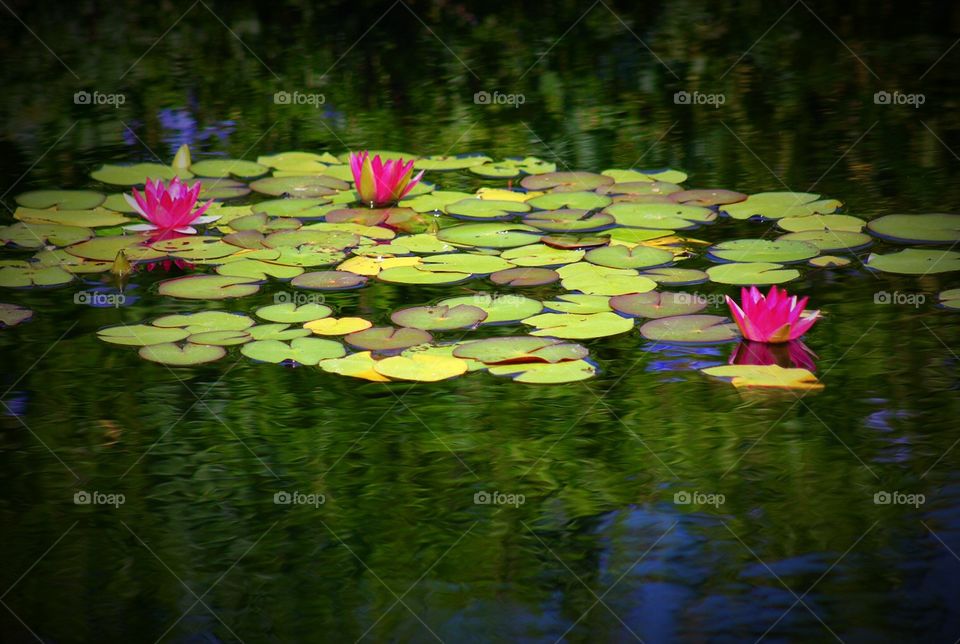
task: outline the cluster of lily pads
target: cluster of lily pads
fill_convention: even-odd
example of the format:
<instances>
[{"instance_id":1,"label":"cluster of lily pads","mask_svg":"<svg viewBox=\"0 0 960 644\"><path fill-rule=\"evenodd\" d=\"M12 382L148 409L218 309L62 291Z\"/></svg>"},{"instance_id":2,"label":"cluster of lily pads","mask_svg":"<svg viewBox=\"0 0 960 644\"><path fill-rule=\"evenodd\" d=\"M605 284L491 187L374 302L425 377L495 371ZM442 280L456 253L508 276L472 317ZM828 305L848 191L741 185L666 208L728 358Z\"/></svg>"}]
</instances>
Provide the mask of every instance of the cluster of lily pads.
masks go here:
<instances>
[{"instance_id":1,"label":"cluster of lily pads","mask_svg":"<svg viewBox=\"0 0 960 644\"><path fill-rule=\"evenodd\" d=\"M169 365L194 365L222 359L233 347L252 360L315 366L328 372L372 380L437 381L480 370L528 383L568 382L593 377L598 371L582 341L628 333L639 323L639 335L659 345L721 343L740 339L737 326L724 316L703 313L707 300L673 289L709 282L722 285L770 285L791 282L811 270L836 270L854 262L884 273L923 275L960 270L960 253L933 247L960 242L960 214L893 214L869 220L838 212L842 202L813 193L767 192L750 195L723 189L686 189L686 174L676 170L611 169L600 172L558 172L555 164L532 157L498 160L482 155L420 157L392 152L370 152L384 159L408 159L426 175L393 207L373 208L360 204L347 154L287 152L259 157L256 162L237 159L193 160L184 148L170 164L103 165L90 176L102 185L123 191L159 179L200 185L199 199L212 200L199 235L155 235L129 232L139 215L122 192L87 190L38 190L17 195L16 222L0 228L0 243L12 257L0 261L0 288L56 287L103 274L125 279L140 266L187 272L158 283L158 293L172 298L210 301L251 296L273 281L305 293L363 289L373 281L414 286L472 287L436 302L414 303L391 313L389 327L318 302L284 301L243 314L212 310L163 316L147 323L102 328L98 337L113 344L138 346L142 358ZM704 370L744 386L820 387L810 370L736 364ZM701 240L712 225L732 220L767 223L756 236L713 243ZM439 189L443 172L499 181L470 192ZM0 304L0 326L11 326L30 317L28 309ZM908 246L891 252L865 254L876 239ZM511 336L470 337L481 328L510 326ZM960 307L960 289L942 293L944 307ZM551 296L536 298L524 294L546 290ZM780 232L766 235L771 221Z\"/></svg>"}]
</instances>

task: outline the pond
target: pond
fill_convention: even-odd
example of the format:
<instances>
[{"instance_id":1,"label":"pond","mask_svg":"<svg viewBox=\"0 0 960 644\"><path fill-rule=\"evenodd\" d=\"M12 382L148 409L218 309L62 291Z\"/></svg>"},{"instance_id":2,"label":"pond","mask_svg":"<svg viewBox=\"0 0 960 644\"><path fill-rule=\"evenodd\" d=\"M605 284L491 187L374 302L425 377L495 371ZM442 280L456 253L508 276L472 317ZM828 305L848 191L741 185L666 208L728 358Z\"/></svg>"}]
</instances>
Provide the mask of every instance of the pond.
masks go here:
<instances>
[{"instance_id":1,"label":"pond","mask_svg":"<svg viewBox=\"0 0 960 644\"><path fill-rule=\"evenodd\" d=\"M0 266L2 385L0 632L4 641L448 641L454 642L893 641L956 642L960 635L960 371L958 212L960 185L957 8L931 3L853 7L828 2L718 8L707 2L471 6L457 2L337 3L112 3L108 8L41 1L4 5L0 134L4 244ZM752 284L782 286L821 314L800 344L743 343L725 299ZM123 229L143 221L121 193L176 176L201 182L212 220L194 234L157 236ZM347 154L365 150L412 160L422 178L399 204L370 209L359 201ZM730 364L791 367L763 386L727 369Z\"/></svg>"}]
</instances>

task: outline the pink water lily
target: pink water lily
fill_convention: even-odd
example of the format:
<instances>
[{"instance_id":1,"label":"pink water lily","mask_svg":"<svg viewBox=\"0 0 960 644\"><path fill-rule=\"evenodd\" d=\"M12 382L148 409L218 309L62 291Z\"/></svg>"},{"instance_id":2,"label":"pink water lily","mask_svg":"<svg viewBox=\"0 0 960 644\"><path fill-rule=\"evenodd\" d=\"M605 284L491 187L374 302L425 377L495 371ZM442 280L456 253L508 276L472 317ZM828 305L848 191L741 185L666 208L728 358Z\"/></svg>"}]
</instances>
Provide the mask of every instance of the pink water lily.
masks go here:
<instances>
[{"instance_id":1,"label":"pink water lily","mask_svg":"<svg viewBox=\"0 0 960 644\"><path fill-rule=\"evenodd\" d=\"M127 201L136 211L150 223L127 226L126 230L137 231L174 231L178 233L193 234L198 231L192 225L209 223L216 220L220 216L202 216L212 204L212 200L195 210L201 186L199 180L190 188L177 176L167 184L158 179L154 181L147 179L143 195L133 188L133 195L123 194Z\"/></svg>"},{"instance_id":2,"label":"pink water lily","mask_svg":"<svg viewBox=\"0 0 960 644\"><path fill-rule=\"evenodd\" d=\"M736 323L747 340L770 343L782 343L797 339L809 330L819 318L819 311L814 311L802 316L808 297L798 300L797 296L790 296L786 290L773 286L765 297L754 285L749 288L743 288L741 292L741 306L727 295L726 300Z\"/></svg>"},{"instance_id":3,"label":"pink water lily","mask_svg":"<svg viewBox=\"0 0 960 644\"><path fill-rule=\"evenodd\" d=\"M420 181L423 171L412 178L414 160L404 163L403 159L383 161L378 154L371 158L368 151L350 154L349 161L356 188L362 202L372 207L382 207L394 204L408 194L413 187Z\"/></svg>"}]
</instances>

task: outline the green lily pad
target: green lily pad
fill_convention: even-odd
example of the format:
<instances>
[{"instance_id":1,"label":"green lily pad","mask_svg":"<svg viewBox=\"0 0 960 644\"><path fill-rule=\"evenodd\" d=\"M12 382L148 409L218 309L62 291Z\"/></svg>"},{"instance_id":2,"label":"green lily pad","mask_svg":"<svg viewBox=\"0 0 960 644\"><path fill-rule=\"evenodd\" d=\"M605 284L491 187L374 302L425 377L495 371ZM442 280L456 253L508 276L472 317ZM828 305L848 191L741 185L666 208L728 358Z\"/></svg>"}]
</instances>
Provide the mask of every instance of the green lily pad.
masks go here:
<instances>
[{"instance_id":1,"label":"green lily pad","mask_svg":"<svg viewBox=\"0 0 960 644\"><path fill-rule=\"evenodd\" d=\"M811 259L808 263L813 266L823 268L843 267L848 265L852 262L849 258L827 255L822 255Z\"/></svg>"},{"instance_id":2,"label":"green lily pad","mask_svg":"<svg viewBox=\"0 0 960 644\"><path fill-rule=\"evenodd\" d=\"M611 299L609 296L601 295L578 294L572 293L563 293L556 296L556 300L545 302L544 305L548 310L563 313L586 314L613 311L609 303Z\"/></svg>"},{"instance_id":3,"label":"green lily pad","mask_svg":"<svg viewBox=\"0 0 960 644\"><path fill-rule=\"evenodd\" d=\"M241 346L241 353L249 358L260 361L273 363L294 362L302 365L311 366L317 365L321 360L342 358L347 354L343 344L332 340L309 337L294 338L289 344L279 340L258 340Z\"/></svg>"},{"instance_id":4,"label":"green lily pad","mask_svg":"<svg viewBox=\"0 0 960 644\"><path fill-rule=\"evenodd\" d=\"M257 158L257 164L270 167L280 171L303 173L307 175L321 174L332 164L339 165L340 162L338 158L328 153L320 154L298 151L292 151L269 155L262 155Z\"/></svg>"},{"instance_id":5,"label":"green lily pad","mask_svg":"<svg viewBox=\"0 0 960 644\"><path fill-rule=\"evenodd\" d=\"M360 243L360 237L355 234L341 230L306 228L295 230L289 230L274 232L266 237L265 242L269 247L276 248L308 246L315 246L327 250L341 250L355 246Z\"/></svg>"},{"instance_id":6,"label":"green lily pad","mask_svg":"<svg viewBox=\"0 0 960 644\"><path fill-rule=\"evenodd\" d=\"M611 215L594 211L577 209L560 209L558 210L536 211L523 217L523 222L546 232L571 233L591 232L605 229L616 223Z\"/></svg>"},{"instance_id":7,"label":"green lily pad","mask_svg":"<svg viewBox=\"0 0 960 644\"><path fill-rule=\"evenodd\" d=\"M614 195L645 196L656 196L662 198L662 202L672 202L667 197L672 194L683 190L681 186L673 183L658 181L632 181L597 187L597 194Z\"/></svg>"},{"instance_id":8,"label":"green lily pad","mask_svg":"<svg viewBox=\"0 0 960 644\"><path fill-rule=\"evenodd\" d=\"M585 255L584 250L567 250L554 248L543 244L530 244L524 246L512 248L502 252L500 257L518 266L525 267L556 266L579 262Z\"/></svg>"},{"instance_id":9,"label":"green lily pad","mask_svg":"<svg viewBox=\"0 0 960 644\"><path fill-rule=\"evenodd\" d=\"M627 316L649 318L653 319L694 314L706 308L707 304L706 299L689 293L677 292L650 292L639 294L629 294L612 297L609 303L613 310Z\"/></svg>"},{"instance_id":10,"label":"green lily pad","mask_svg":"<svg viewBox=\"0 0 960 644\"><path fill-rule=\"evenodd\" d=\"M938 298L942 307L953 310L960 310L960 288L946 290L939 293ZM2 316L2 312L0 312L0 316Z\"/></svg>"},{"instance_id":11,"label":"green lily pad","mask_svg":"<svg viewBox=\"0 0 960 644\"><path fill-rule=\"evenodd\" d=\"M645 242L673 235L675 231L667 229L620 228L614 228L604 232L612 238L610 239L632 244Z\"/></svg>"},{"instance_id":12,"label":"green lily pad","mask_svg":"<svg viewBox=\"0 0 960 644\"><path fill-rule=\"evenodd\" d=\"M568 265L558 269L563 287L571 291L577 291L588 294L613 296L631 293L641 293L653 290L656 286L656 282L647 277L639 276L635 270L629 269L615 269L584 263L577 263Z\"/></svg>"},{"instance_id":13,"label":"green lily pad","mask_svg":"<svg viewBox=\"0 0 960 644\"><path fill-rule=\"evenodd\" d=\"M719 243L708 250L711 256L723 261L736 262L766 262L785 263L803 261L819 254L819 249L815 246L806 242L783 240L749 239L739 239Z\"/></svg>"},{"instance_id":14,"label":"green lily pad","mask_svg":"<svg viewBox=\"0 0 960 644\"><path fill-rule=\"evenodd\" d=\"M732 204L746 200L748 195L730 190L720 189L690 189L670 194L670 199L677 203L706 207Z\"/></svg>"},{"instance_id":15,"label":"green lily pad","mask_svg":"<svg viewBox=\"0 0 960 644\"><path fill-rule=\"evenodd\" d=\"M243 178L251 178L260 176L268 172L269 168L261 164L239 159L218 159L214 160L202 160L194 163L189 167L192 173L201 177L211 177L224 178L232 176Z\"/></svg>"},{"instance_id":16,"label":"green lily pad","mask_svg":"<svg viewBox=\"0 0 960 644\"><path fill-rule=\"evenodd\" d=\"M586 253L585 258L590 263L613 268L624 268L643 269L664 266L674 261L674 254L668 250L646 246L637 246L633 248L617 245L619 246L609 246L593 249Z\"/></svg>"},{"instance_id":17,"label":"green lily pad","mask_svg":"<svg viewBox=\"0 0 960 644\"><path fill-rule=\"evenodd\" d=\"M661 285L679 286L699 284L709 280L709 276L706 272L696 269L668 267L666 268L656 268L647 270L641 273L641 275L649 278Z\"/></svg>"},{"instance_id":18,"label":"green lily pad","mask_svg":"<svg viewBox=\"0 0 960 644\"><path fill-rule=\"evenodd\" d=\"M453 356L473 360L489 365L531 363L555 363L579 360L588 356L588 350L580 344L567 343L555 338L526 336L502 337L490 338L462 343L453 350Z\"/></svg>"},{"instance_id":19,"label":"green lily pad","mask_svg":"<svg viewBox=\"0 0 960 644\"><path fill-rule=\"evenodd\" d=\"M421 270L435 272L453 272L477 275L487 275L493 272L513 268L514 264L508 261L501 256L483 255L464 253L454 253L450 254L438 254L425 257L417 268Z\"/></svg>"},{"instance_id":20,"label":"green lily pad","mask_svg":"<svg viewBox=\"0 0 960 644\"><path fill-rule=\"evenodd\" d=\"M751 263L736 263L724 264L708 268L706 272L712 282L736 285L767 285L784 283L798 278L800 274L799 270L784 267L780 264L764 262L755 262Z\"/></svg>"},{"instance_id":21,"label":"green lily pad","mask_svg":"<svg viewBox=\"0 0 960 644\"><path fill-rule=\"evenodd\" d=\"M553 270L545 268L527 267L521 268L513 268L499 271L492 273L489 277L492 282L499 285L505 285L515 287L526 287L546 285L555 282L559 280L559 274Z\"/></svg>"},{"instance_id":22,"label":"green lily pad","mask_svg":"<svg viewBox=\"0 0 960 644\"><path fill-rule=\"evenodd\" d=\"M344 252L336 250L330 250L309 246L287 247L262 249L243 255L247 259L254 259L269 263L291 266L312 267L331 265L340 262L344 257Z\"/></svg>"},{"instance_id":23,"label":"green lily pad","mask_svg":"<svg viewBox=\"0 0 960 644\"><path fill-rule=\"evenodd\" d=\"M633 330L634 320L619 315L613 312L602 312L587 314L545 313L522 320L524 324L537 327L530 335L553 337L568 339L586 339L604 337L621 334Z\"/></svg>"},{"instance_id":24,"label":"green lily pad","mask_svg":"<svg viewBox=\"0 0 960 644\"><path fill-rule=\"evenodd\" d=\"M144 244L150 239L148 235L123 235L108 237L98 237L68 246L66 252L80 258L96 261L114 261L122 250L129 261L150 261L165 257L166 253L154 249Z\"/></svg>"},{"instance_id":25,"label":"green lily pad","mask_svg":"<svg viewBox=\"0 0 960 644\"><path fill-rule=\"evenodd\" d=\"M154 179L171 180L179 175L172 167L156 163L141 163L130 165L116 165L106 164L90 174L94 180L109 184L127 186L144 185L147 179ZM189 172L180 172L186 178L191 176Z\"/></svg>"},{"instance_id":26,"label":"green lily pad","mask_svg":"<svg viewBox=\"0 0 960 644\"><path fill-rule=\"evenodd\" d=\"M330 307L319 303L306 303L298 305L293 302L283 302L262 307L255 311L257 317L271 322L284 323L304 323L329 317L333 312Z\"/></svg>"},{"instance_id":27,"label":"green lily pad","mask_svg":"<svg viewBox=\"0 0 960 644\"><path fill-rule=\"evenodd\" d=\"M399 206L411 209L419 213L444 211L447 206L465 199L475 198L475 196L469 193L456 191L435 191L429 194L420 195L412 198L410 196L399 202Z\"/></svg>"},{"instance_id":28,"label":"green lily pad","mask_svg":"<svg viewBox=\"0 0 960 644\"><path fill-rule=\"evenodd\" d=\"M960 215L936 213L934 214L899 214L887 215L868 222L867 226L870 232L880 238L898 242L940 244L960 241Z\"/></svg>"},{"instance_id":29,"label":"green lily pad","mask_svg":"<svg viewBox=\"0 0 960 644\"><path fill-rule=\"evenodd\" d=\"M24 208L41 209L54 208L66 210L83 210L95 208L104 202L105 195L99 192L84 190L36 190L22 193L15 197L16 203Z\"/></svg>"},{"instance_id":30,"label":"green lily pad","mask_svg":"<svg viewBox=\"0 0 960 644\"><path fill-rule=\"evenodd\" d=\"M29 320L33 315L33 311L27 308L12 304L0 303L0 328L5 328L12 327Z\"/></svg>"},{"instance_id":31,"label":"green lily pad","mask_svg":"<svg viewBox=\"0 0 960 644\"><path fill-rule=\"evenodd\" d=\"M578 192L556 191L533 198L526 202L531 207L544 210L573 209L589 210L606 207L612 203L612 199L604 195L600 195L594 192ZM538 175L525 178L528 179L537 178L544 175Z\"/></svg>"},{"instance_id":32,"label":"green lily pad","mask_svg":"<svg viewBox=\"0 0 960 644\"><path fill-rule=\"evenodd\" d=\"M444 305L433 306L415 307L402 309L391 314L391 321L398 326L415 328L430 331L442 331L465 328L473 328L487 318L487 312L478 307L470 305L458 305L451 307Z\"/></svg>"},{"instance_id":33,"label":"green lily pad","mask_svg":"<svg viewBox=\"0 0 960 644\"><path fill-rule=\"evenodd\" d=\"M746 200L736 203L723 206L720 209L734 219L747 219L754 216L760 216L767 219L780 219L790 217L802 217L817 214L833 214L843 203L834 199L820 199L820 194L793 192L766 192L750 195Z\"/></svg>"},{"instance_id":34,"label":"green lily pad","mask_svg":"<svg viewBox=\"0 0 960 644\"><path fill-rule=\"evenodd\" d=\"M254 322L251 318L243 314L221 311L203 311L194 313L178 314L173 314L160 317L153 322L153 326L164 328L184 328L189 334L196 334L211 331L241 331L253 326Z\"/></svg>"},{"instance_id":35,"label":"green lily pad","mask_svg":"<svg viewBox=\"0 0 960 644\"><path fill-rule=\"evenodd\" d=\"M857 233L862 231L867 222L862 219L848 215L813 215L802 217L787 217L777 221L777 226L786 232L817 231L827 230L832 231L845 231Z\"/></svg>"},{"instance_id":36,"label":"green lily pad","mask_svg":"<svg viewBox=\"0 0 960 644\"><path fill-rule=\"evenodd\" d=\"M222 346L187 343L181 346L173 343L163 343L140 347L139 354L141 358L169 366L190 366L212 362L218 360L226 355L226 351Z\"/></svg>"},{"instance_id":37,"label":"green lily pad","mask_svg":"<svg viewBox=\"0 0 960 644\"><path fill-rule=\"evenodd\" d=\"M367 277L343 271L317 271L302 274L292 279L291 284L296 287L314 290L342 290L359 288L365 285L368 279Z\"/></svg>"},{"instance_id":38,"label":"green lily pad","mask_svg":"<svg viewBox=\"0 0 960 644\"><path fill-rule=\"evenodd\" d=\"M557 384L574 382L588 379L596 375L597 371L596 366L585 360L579 360L552 364L533 364L505 365L490 367L489 371L492 375L510 377L516 382L531 384Z\"/></svg>"},{"instance_id":39,"label":"green lily pad","mask_svg":"<svg viewBox=\"0 0 960 644\"><path fill-rule=\"evenodd\" d=\"M290 279L301 275L305 270L299 266L286 266L281 264L271 263L255 259L241 259L220 265L216 268L216 272L221 275L247 278L251 281L261 281L271 277L279 279Z\"/></svg>"},{"instance_id":40,"label":"green lily pad","mask_svg":"<svg viewBox=\"0 0 960 644\"><path fill-rule=\"evenodd\" d=\"M960 252L909 248L896 252L882 255L878 254L871 254L865 264L869 268L895 274L924 275L950 272L960 270Z\"/></svg>"},{"instance_id":41,"label":"green lily pad","mask_svg":"<svg viewBox=\"0 0 960 644\"><path fill-rule=\"evenodd\" d=\"M324 216L329 212L336 209L336 206L325 205L329 201L324 198L283 198L260 202L252 206L252 213L261 213L273 217L290 217L306 219L319 218Z\"/></svg>"},{"instance_id":42,"label":"green lily pad","mask_svg":"<svg viewBox=\"0 0 960 644\"><path fill-rule=\"evenodd\" d=\"M610 169L604 170L601 174L612 177L616 182L647 181L662 181L679 184L687 180L688 175L682 171L665 168L666 169L646 170L622 169Z\"/></svg>"},{"instance_id":43,"label":"green lily pad","mask_svg":"<svg viewBox=\"0 0 960 644\"><path fill-rule=\"evenodd\" d=\"M666 343L697 344L706 344L731 341L739 337L737 327L724 317L712 315L682 315L677 316L654 319L644 324L640 329L640 334L651 341Z\"/></svg>"},{"instance_id":44,"label":"green lily pad","mask_svg":"<svg viewBox=\"0 0 960 644\"><path fill-rule=\"evenodd\" d=\"M726 365L701 369L704 374L730 381L736 388L766 388L787 389L822 390L825 386L818 381L815 375L807 369L799 368L785 368L775 364L767 365Z\"/></svg>"},{"instance_id":45,"label":"green lily pad","mask_svg":"<svg viewBox=\"0 0 960 644\"><path fill-rule=\"evenodd\" d=\"M439 171L445 171L462 170L493 161L490 157L483 155L435 155L418 159L413 166L416 170Z\"/></svg>"},{"instance_id":46,"label":"green lily pad","mask_svg":"<svg viewBox=\"0 0 960 644\"><path fill-rule=\"evenodd\" d=\"M131 221L128 217L111 210L100 208L77 210L45 210L19 207L14 214L15 218L30 224L38 224L71 226L87 228L122 225Z\"/></svg>"},{"instance_id":47,"label":"green lily pad","mask_svg":"<svg viewBox=\"0 0 960 644\"><path fill-rule=\"evenodd\" d=\"M340 191L350 190L349 183L327 176L292 176L290 177L269 177L257 180L249 185L252 190L261 193L276 196L287 196L295 198L313 198L333 195Z\"/></svg>"},{"instance_id":48,"label":"green lily pad","mask_svg":"<svg viewBox=\"0 0 960 644\"><path fill-rule=\"evenodd\" d=\"M246 343L253 339L251 335L245 331L231 330L217 330L213 331L204 331L199 333L195 333L189 336L188 342L192 344L219 346L232 346Z\"/></svg>"},{"instance_id":49,"label":"green lily pad","mask_svg":"<svg viewBox=\"0 0 960 644\"><path fill-rule=\"evenodd\" d=\"M204 178L184 181L186 185L191 188L198 183L202 186L197 199L202 201L209 200L221 200L241 197L250 194L251 188L246 184L242 182L226 178Z\"/></svg>"},{"instance_id":50,"label":"green lily pad","mask_svg":"<svg viewBox=\"0 0 960 644\"><path fill-rule=\"evenodd\" d=\"M544 244L553 248L565 250L581 250L608 245L610 242L610 237L606 236L578 235L563 235L555 234L542 237L540 241Z\"/></svg>"},{"instance_id":51,"label":"green lily pad","mask_svg":"<svg viewBox=\"0 0 960 644\"><path fill-rule=\"evenodd\" d=\"M494 163L492 162L470 167L469 171L474 174L487 178L512 178L518 176L521 172L519 167L512 163L508 162L500 162Z\"/></svg>"},{"instance_id":52,"label":"green lily pad","mask_svg":"<svg viewBox=\"0 0 960 644\"><path fill-rule=\"evenodd\" d=\"M451 271L435 271L427 270L418 266L397 266L384 269L377 274L377 278L382 281L391 283L428 285L443 284L456 284L473 278L473 274Z\"/></svg>"},{"instance_id":53,"label":"green lily pad","mask_svg":"<svg viewBox=\"0 0 960 644\"><path fill-rule=\"evenodd\" d=\"M251 337L255 340L287 341L312 335L312 330L302 327L291 327L289 324L277 323L271 324L262 324L250 327L247 331Z\"/></svg>"},{"instance_id":54,"label":"green lily pad","mask_svg":"<svg viewBox=\"0 0 960 644\"><path fill-rule=\"evenodd\" d=\"M695 228L703 224L712 222L717 218L717 213L707 208L678 204L638 203L618 203L605 208L604 212L614 217L617 223L621 226L662 230L687 230Z\"/></svg>"},{"instance_id":55,"label":"green lily pad","mask_svg":"<svg viewBox=\"0 0 960 644\"><path fill-rule=\"evenodd\" d=\"M56 246L63 247L82 242L94 236L93 230L86 228L71 226L39 224L28 224L23 222L0 227L0 242L23 248L42 248L48 243Z\"/></svg>"},{"instance_id":56,"label":"green lily pad","mask_svg":"<svg viewBox=\"0 0 960 644\"><path fill-rule=\"evenodd\" d=\"M614 183L614 179L604 175L588 172L553 172L528 176L521 181L521 185L528 190L550 190L554 192L579 192L592 191L600 187Z\"/></svg>"},{"instance_id":57,"label":"green lily pad","mask_svg":"<svg viewBox=\"0 0 960 644\"><path fill-rule=\"evenodd\" d=\"M206 236L189 236L154 242L150 246L156 251L189 261L204 261L220 259L232 255L237 252L237 248L224 242L219 237Z\"/></svg>"},{"instance_id":58,"label":"green lily pad","mask_svg":"<svg viewBox=\"0 0 960 644\"><path fill-rule=\"evenodd\" d=\"M75 279L73 274L57 266L45 266L35 262L29 262L14 260L0 261L0 287L14 288L43 287L49 287L58 286L69 283Z\"/></svg>"},{"instance_id":59,"label":"green lily pad","mask_svg":"<svg viewBox=\"0 0 960 644\"><path fill-rule=\"evenodd\" d=\"M476 223L459 225L441 230L437 235L438 240L460 245L490 248L510 248L538 242L542 233L533 227L512 223Z\"/></svg>"},{"instance_id":60,"label":"green lily pad","mask_svg":"<svg viewBox=\"0 0 960 644\"><path fill-rule=\"evenodd\" d=\"M402 355L389 357L373 363L373 367L376 372L391 379L406 380L420 382L435 382L455 377L467 373L468 365L466 361L451 357L438 356L426 354L416 354L411 356Z\"/></svg>"},{"instance_id":61,"label":"green lily pad","mask_svg":"<svg viewBox=\"0 0 960 644\"><path fill-rule=\"evenodd\" d=\"M473 295L450 298L442 300L439 304L452 307L460 305L468 305L480 308L486 312L487 316L483 323L484 325L512 323L537 314L542 310L543 306L541 302L520 295L480 293Z\"/></svg>"},{"instance_id":62,"label":"green lily pad","mask_svg":"<svg viewBox=\"0 0 960 644\"><path fill-rule=\"evenodd\" d=\"M404 349L421 344L430 343L433 339L430 333L420 329L403 327L399 328L389 327L374 327L346 335L343 339L350 345L361 349L383 353L398 352Z\"/></svg>"},{"instance_id":63,"label":"green lily pad","mask_svg":"<svg viewBox=\"0 0 960 644\"><path fill-rule=\"evenodd\" d=\"M459 219L482 220L509 219L519 213L524 213L530 211L530 206L523 202L492 200L488 199L468 198L450 204L445 207L446 213Z\"/></svg>"},{"instance_id":64,"label":"green lily pad","mask_svg":"<svg viewBox=\"0 0 960 644\"><path fill-rule=\"evenodd\" d=\"M138 324L109 327L100 330L96 333L100 339L108 343L131 346L144 346L177 342L186 338L191 334L189 330L182 328L162 328L149 325Z\"/></svg>"},{"instance_id":65,"label":"green lily pad","mask_svg":"<svg viewBox=\"0 0 960 644\"><path fill-rule=\"evenodd\" d=\"M161 295L186 299L211 300L217 300L247 296L257 292L260 288L258 284L250 283L247 278L216 275L190 275L164 281L159 284L158 290Z\"/></svg>"},{"instance_id":66,"label":"green lily pad","mask_svg":"<svg viewBox=\"0 0 960 644\"><path fill-rule=\"evenodd\" d=\"M835 252L847 250L859 250L872 244L873 240L870 236L863 233L830 229L832 230L810 230L788 233L777 238L777 241L797 241L807 243L817 247L820 252Z\"/></svg>"}]
</instances>

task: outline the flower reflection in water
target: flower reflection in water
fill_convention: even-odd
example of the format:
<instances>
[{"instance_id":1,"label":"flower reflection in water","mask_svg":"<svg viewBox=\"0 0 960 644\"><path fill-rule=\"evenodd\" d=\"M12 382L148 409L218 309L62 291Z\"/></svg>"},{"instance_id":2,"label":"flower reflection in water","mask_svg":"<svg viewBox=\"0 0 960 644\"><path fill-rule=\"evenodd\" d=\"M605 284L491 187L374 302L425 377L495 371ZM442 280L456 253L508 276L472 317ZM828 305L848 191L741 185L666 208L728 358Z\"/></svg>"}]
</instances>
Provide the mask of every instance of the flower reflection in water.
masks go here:
<instances>
[{"instance_id":1,"label":"flower reflection in water","mask_svg":"<svg viewBox=\"0 0 960 644\"><path fill-rule=\"evenodd\" d=\"M813 372L816 368L815 360L819 357L800 340L795 340L785 343L774 344L763 342L756 342L744 340L737 345L732 354L729 363L739 365L771 365L775 364L785 368L802 368Z\"/></svg>"}]
</instances>

